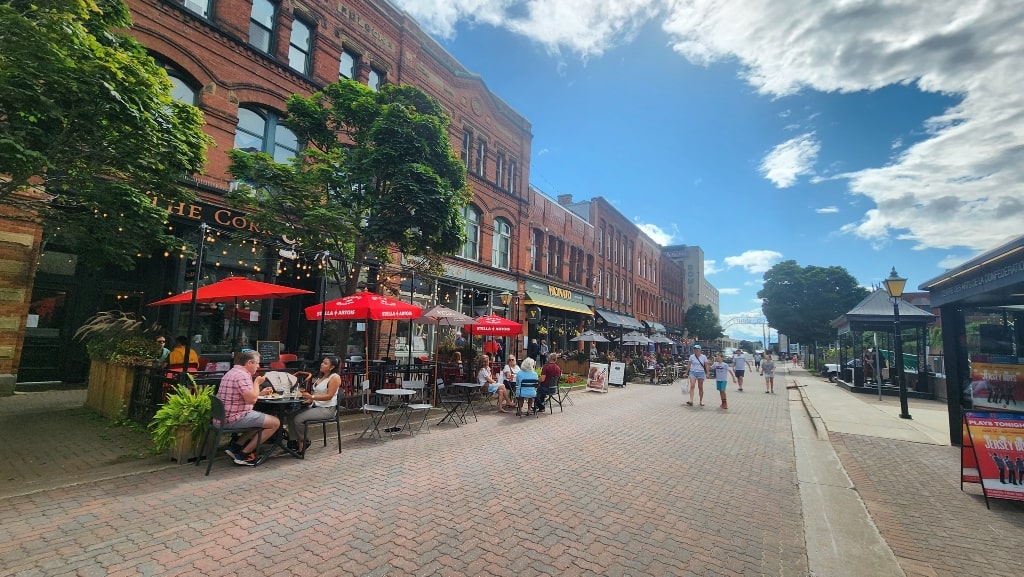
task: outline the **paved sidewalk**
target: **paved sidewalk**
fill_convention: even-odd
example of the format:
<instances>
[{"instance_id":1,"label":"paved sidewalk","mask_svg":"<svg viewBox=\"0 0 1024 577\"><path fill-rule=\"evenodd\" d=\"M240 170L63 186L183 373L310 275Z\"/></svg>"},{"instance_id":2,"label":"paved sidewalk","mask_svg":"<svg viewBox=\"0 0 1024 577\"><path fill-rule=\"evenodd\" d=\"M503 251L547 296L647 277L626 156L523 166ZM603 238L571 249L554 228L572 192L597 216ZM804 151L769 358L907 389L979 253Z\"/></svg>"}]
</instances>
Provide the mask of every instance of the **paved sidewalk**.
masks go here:
<instances>
[{"instance_id":1,"label":"paved sidewalk","mask_svg":"<svg viewBox=\"0 0 1024 577\"><path fill-rule=\"evenodd\" d=\"M795 388L821 436L826 436L849 482L848 491L854 491L903 572L909 577L940 577L1018 575L1024 571L1024 559L1017 552L1024 550L1024 502L990 500L991 510L986 509L980 486L967 484L961 492L959 477L959 448L950 446L945 402L909 399L910 420L899 419L899 398L851 393L800 368L784 369L786 384ZM808 544L814 543L813 528L808 527ZM838 521L849 524L849 517Z\"/></svg>"}]
</instances>

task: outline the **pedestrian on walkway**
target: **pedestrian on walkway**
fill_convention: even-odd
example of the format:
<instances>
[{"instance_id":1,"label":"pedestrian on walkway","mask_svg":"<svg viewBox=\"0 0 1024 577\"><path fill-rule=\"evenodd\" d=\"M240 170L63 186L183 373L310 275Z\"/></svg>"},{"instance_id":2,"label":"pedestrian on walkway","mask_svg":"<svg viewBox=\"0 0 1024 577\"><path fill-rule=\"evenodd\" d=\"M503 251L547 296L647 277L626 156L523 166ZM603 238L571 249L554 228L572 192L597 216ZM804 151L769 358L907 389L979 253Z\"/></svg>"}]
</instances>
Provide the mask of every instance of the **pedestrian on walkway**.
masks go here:
<instances>
[{"instance_id":1,"label":"pedestrian on walkway","mask_svg":"<svg viewBox=\"0 0 1024 577\"><path fill-rule=\"evenodd\" d=\"M762 359L763 358L761 353L756 351L755 350L753 357L755 370L760 370L760 366Z\"/></svg>"},{"instance_id":2,"label":"pedestrian on walkway","mask_svg":"<svg viewBox=\"0 0 1024 577\"><path fill-rule=\"evenodd\" d=\"M550 350L548 345L545 339L541 339L539 349L537 360L542 366L546 364L547 360Z\"/></svg>"},{"instance_id":3,"label":"pedestrian on walkway","mask_svg":"<svg viewBox=\"0 0 1024 577\"><path fill-rule=\"evenodd\" d=\"M728 409L726 390L728 381L728 377L731 372L735 378L735 374L732 368L724 362L724 358L723 353L719 352L715 354L716 360L709 368L715 375L716 388L720 394L722 409Z\"/></svg>"},{"instance_id":4,"label":"pedestrian on walkway","mask_svg":"<svg viewBox=\"0 0 1024 577\"><path fill-rule=\"evenodd\" d=\"M747 364L747 360L743 353L742 349L738 349L734 352L733 361L733 370L734 380L738 385L739 392L743 392L743 385L746 366Z\"/></svg>"},{"instance_id":5,"label":"pedestrian on walkway","mask_svg":"<svg viewBox=\"0 0 1024 577\"><path fill-rule=\"evenodd\" d=\"M776 366L775 360L774 362L770 353L766 353L765 357L761 364L761 370L760 374L765 378L765 393L774 393L774 373Z\"/></svg>"},{"instance_id":6,"label":"pedestrian on walkway","mask_svg":"<svg viewBox=\"0 0 1024 577\"><path fill-rule=\"evenodd\" d=\"M689 399L686 403L689 406L693 406L694 396L695 390L699 388L699 400L700 406L704 406L703 399L703 384L707 374L707 365L708 361L707 357L703 354L701 345L698 344L693 346L693 351L688 360L688 376L690 384Z\"/></svg>"}]
</instances>

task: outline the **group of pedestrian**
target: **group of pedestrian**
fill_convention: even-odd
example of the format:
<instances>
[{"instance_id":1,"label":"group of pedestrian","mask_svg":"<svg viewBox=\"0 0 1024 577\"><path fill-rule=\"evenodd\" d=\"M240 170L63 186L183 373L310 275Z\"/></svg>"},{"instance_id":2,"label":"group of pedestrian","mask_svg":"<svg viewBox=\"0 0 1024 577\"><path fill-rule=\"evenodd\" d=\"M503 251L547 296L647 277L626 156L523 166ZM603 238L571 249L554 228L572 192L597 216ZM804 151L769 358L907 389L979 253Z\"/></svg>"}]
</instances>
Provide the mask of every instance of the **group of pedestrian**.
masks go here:
<instances>
[{"instance_id":1,"label":"group of pedestrian","mask_svg":"<svg viewBox=\"0 0 1024 577\"><path fill-rule=\"evenodd\" d=\"M689 406L694 406L695 394L700 407L704 405L704 393L703 384L710 374L714 376L716 389L720 395L722 409L728 409L727 392L726 392L729 376L732 375L733 382L738 385L738 391L742 392L748 361L742 350L735 350L731 365L725 362L722 352L717 352L713 363L703 354L701 344L693 345L693 349L688 361L689 400L685 402ZM760 355L754 355L754 364L759 372L765 379L765 393L774 393L774 373L776 366L770 354L765 354L763 360Z\"/></svg>"},{"instance_id":2,"label":"group of pedestrian","mask_svg":"<svg viewBox=\"0 0 1024 577\"><path fill-rule=\"evenodd\" d=\"M994 452L991 455L997 467L1001 484L1024 485L1024 457L1017 457L1015 461L1008 454L1001 456Z\"/></svg>"}]
</instances>

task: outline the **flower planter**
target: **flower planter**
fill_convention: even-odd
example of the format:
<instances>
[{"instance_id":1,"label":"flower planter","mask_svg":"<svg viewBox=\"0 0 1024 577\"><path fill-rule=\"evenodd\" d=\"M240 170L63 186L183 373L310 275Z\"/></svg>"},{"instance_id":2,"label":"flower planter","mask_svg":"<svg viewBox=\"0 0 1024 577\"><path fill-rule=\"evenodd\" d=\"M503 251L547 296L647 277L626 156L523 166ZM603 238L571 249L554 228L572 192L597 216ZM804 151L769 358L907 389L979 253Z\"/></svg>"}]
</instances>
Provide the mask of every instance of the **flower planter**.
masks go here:
<instances>
[{"instance_id":1,"label":"flower planter","mask_svg":"<svg viewBox=\"0 0 1024 577\"><path fill-rule=\"evenodd\" d=\"M136 374L138 367L134 366L109 363L104 361L93 360L90 365L87 394L85 406L94 410L107 418L114 418L120 415L129 403Z\"/></svg>"},{"instance_id":2,"label":"flower planter","mask_svg":"<svg viewBox=\"0 0 1024 577\"><path fill-rule=\"evenodd\" d=\"M216 442L218 439L209 438L205 448L198 446L202 438L194 438L192 433L193 425L179 425L175 431L175 440L173 445L169 451L170 458L181 464L187 463L205 455L211 444Z\"/></svg>"}]
</instances>

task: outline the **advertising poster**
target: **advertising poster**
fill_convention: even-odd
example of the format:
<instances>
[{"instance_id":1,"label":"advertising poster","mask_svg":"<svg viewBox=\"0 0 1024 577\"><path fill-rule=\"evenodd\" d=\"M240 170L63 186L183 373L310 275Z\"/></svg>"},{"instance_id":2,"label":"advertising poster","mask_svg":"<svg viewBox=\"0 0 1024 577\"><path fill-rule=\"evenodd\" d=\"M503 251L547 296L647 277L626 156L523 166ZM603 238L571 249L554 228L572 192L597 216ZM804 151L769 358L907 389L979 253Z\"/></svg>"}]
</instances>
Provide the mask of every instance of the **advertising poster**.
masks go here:
<instances>
[{"instance_id":1,"label":"advertising poster","mask_svg":"<svg viewBox=\"0 0 1024 577\"><path fill-rule=\"evenodd\" d=\"M608 380L609 384L619 386L625 386L625 363L619 362L612 362L609 366L609 376Z\"/></svg>"},{"instance_id":2,"label":"advertising poster","mask_svg":"<svg viewBox=\"0 0 1024 577\"><path fill-rule=\"evenodd\" d=\"M981 412L965 412L965 418L974 452L983 489L986 497L1013 500L1024 500L1024 414Z\"/></svg>"},{"instance_id":3,"label":"advertising poster","mask_svg":"<svg viewBox=\"0 0 1024 577\"><path fill-rule=\"evenodd\" d=\"M961 464L962 471L961 476L961 482L976 483L980 483L981 481L969 432L965 414L962 420Z\"/></svg>"},{"instance_id":4,"label":"advertising poster","mask_svg":"<svg viewBox=\"0 0 1024 577\"><path fill-rule=\"evenodd\" d=\"M1018 364L1016 357L1001 357L985 355L975 355L972 359L970 393L973 409L978 410L989 410L1019 412L1024 413L1024 365Z\"/></svg>"},{"instance_id":5,"label":"advertising poster","mask_svg":"<svg viewBox=\"0 0 1024 577\"><path fill-rule=\"evenodd\" d=\"M588 373L587 384L587 390L592 391L606 393L610 390L607 379L609 368L608 364L596 363L591 363Z\"/></svg>"}]
</instances>

